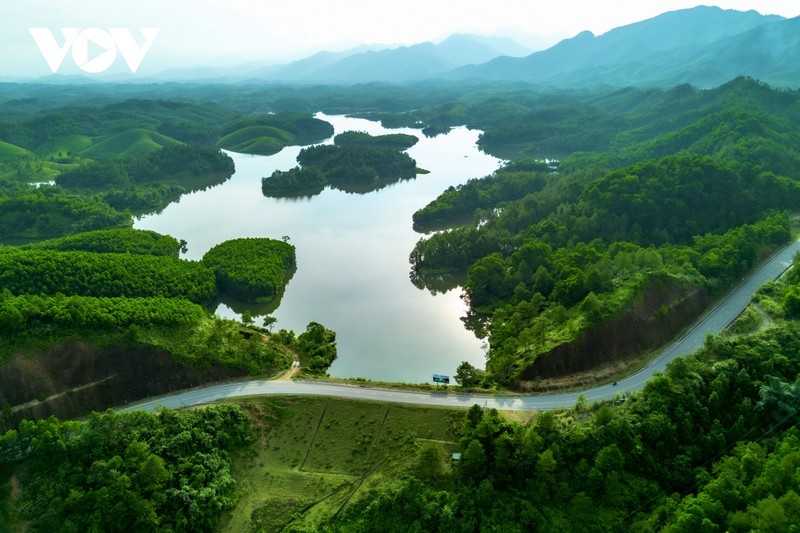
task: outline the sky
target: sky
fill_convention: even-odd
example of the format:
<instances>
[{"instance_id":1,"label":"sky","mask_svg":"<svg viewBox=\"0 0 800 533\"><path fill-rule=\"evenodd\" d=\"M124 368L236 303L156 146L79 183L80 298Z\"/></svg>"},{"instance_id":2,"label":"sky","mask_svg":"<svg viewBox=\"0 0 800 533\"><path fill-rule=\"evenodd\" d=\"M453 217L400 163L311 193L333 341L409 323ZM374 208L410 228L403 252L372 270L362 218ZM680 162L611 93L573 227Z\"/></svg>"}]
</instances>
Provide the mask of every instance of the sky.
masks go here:
<instances>
[{"instance_id":1,"label":"sky","mask_svg":"<svg viewBox=\"0 0 800 533\"><path fill-rule=\"evenodd\" d=\"M66 42L60 28L102 29L98 45L97 32L77 37L90 59L106 49L125 48L105 34L108 28L125 28L140 48L147 41L140 28L158 29L149 48L142 55L136 74L152 74L165 69L209 65L234 65L248 62L279 63L308 56L320 50L338 51L362 44L408 45L428 41L438 41L454 33L463 33L549 36L551 42L588 30L598 35L617 27L650 18L664 12L693 7L700 4L695 0L618 0L598 1L557 0L546 2L535 0L408 0L387 2L380 0L135 0L30 0L26 1L0 0L0 78L51 75L51 68L28 28L46 28L52 36L52 45L62 46ZM723 0L703 3L725 9L750 10L792 18L800 15L800 0ZM85 54L76 51L81 46L74 44L63 48L64 55L56 70L59 74L78 72L76 65ZM109 71L129 69L121 54L111 51ZM95 71L106 66L100 60Z\"/></svg>"}]
</instances>

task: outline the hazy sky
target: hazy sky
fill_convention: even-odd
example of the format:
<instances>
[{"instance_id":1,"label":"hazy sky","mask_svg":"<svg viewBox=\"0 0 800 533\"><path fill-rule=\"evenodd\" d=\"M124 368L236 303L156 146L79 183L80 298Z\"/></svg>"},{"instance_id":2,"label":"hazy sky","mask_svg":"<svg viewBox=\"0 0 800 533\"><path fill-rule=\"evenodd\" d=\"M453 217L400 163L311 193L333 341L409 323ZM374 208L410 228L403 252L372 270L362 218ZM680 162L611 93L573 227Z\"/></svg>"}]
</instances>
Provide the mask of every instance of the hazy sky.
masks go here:
<instances>
[{"instance_id":1,"label":"hazy sky","mask_svg":"<svg viewBox=\"0 0 800 533\"><path fill-rule=\"evenodd\" d=\"M50 70L28 30L32 27L49 28L59 46L64 41L59 28L129 28L139 44L143 42L139 27L159 28L159 32L142 62L139 73L152 73L169 67L301 58L321 49L338 50L364 43L409 44L430 40L435 41L457 32L489 34L523 30L527 33L568 37L587 29L599 35L615 27L646 19L664 12L698 5L697 0L623 0L602 2L587 0L462 0L458 2L437 0L409 0L386 2L381 0L82 0L2 0L0 24L0 77L48 75ZM728 9L755 10L763 14L778 14L788 18L800 16L800 0L723 0L705 3ZM67 55L63 66L75 68L71 56Z\"/></svg>"}]
</instances>

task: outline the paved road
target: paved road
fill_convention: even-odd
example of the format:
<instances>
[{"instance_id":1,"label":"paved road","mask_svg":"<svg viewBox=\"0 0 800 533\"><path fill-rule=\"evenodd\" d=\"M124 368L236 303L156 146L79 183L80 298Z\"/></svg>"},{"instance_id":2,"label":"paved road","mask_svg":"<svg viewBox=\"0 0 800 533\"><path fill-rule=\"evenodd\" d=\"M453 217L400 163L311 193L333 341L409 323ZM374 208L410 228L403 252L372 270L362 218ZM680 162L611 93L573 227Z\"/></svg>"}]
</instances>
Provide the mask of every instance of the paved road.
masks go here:
<instances>
[{"instance_id":1,"label":"paved road","mask_svg":"<svg viewBox=\"0 0 800 533\"><path fill-rule=\"evenodd\" d=\"M791 266L792 258L800 249L800 239L776 254L745 279L726 296L697 320L694 325L679 338L663 349L659 356L638 372L619 381L617 385L605 385L578 392L553 394L516 396L497 396L428 392L415 392L313 382L253 380L215 385L191 390L127 406L120 410L153 410L160 406L172 408L183 407L207 403L226 398L262 395L305 395L328 396L389 402L454 407L470 407L475 403L502 410L536 410L572 407L581 393L590 402L613 399L622 393L641 390L655 372L663 371L669 362L678 356L689 354L703 345L707 333L718 333L733 321L746 307L757 288L767 281L776 279Z\"/></svg>"}]
</instances>

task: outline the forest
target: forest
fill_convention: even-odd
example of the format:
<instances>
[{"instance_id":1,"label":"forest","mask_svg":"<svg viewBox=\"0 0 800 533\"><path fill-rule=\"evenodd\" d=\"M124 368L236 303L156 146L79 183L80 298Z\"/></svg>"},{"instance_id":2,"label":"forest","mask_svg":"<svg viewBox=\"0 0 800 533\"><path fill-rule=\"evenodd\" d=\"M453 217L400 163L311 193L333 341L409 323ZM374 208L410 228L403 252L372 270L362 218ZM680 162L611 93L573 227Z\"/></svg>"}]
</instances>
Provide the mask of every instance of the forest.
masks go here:
<instances>
[{"instance_id":1,"label":"forest","mask_svg":"<svg viewBox=\"0 0 800 533\"><path fill-rule=\"evenodd\" d=\"M177 259L170 257L121 253L98 253L78 251L30 250L0 252L0 285L14 294L54 295L58 294L103 297L155 297L180 298L199 303L209 303L216 293L216 285L213 272L200 263Z\"/></svg>"},{"instance_id":2,"label":"forest","mask_svg":"<svg viewBox=\"0 0 800 533\"><path fill-rule=\"evenodd\" d=\"M264 155L270 155L278 152L287 145L305 145L321 141L333 135L333 127L328 123L305 113L293 112L278 114L252 115L236 119L222 126L219 132L221 137L217 143L220 147L237 152Z\"/></svg>"},{"instance_id":3,"label":"forest","mask_svg":"<svg viewBox=\"0 0 800 533\"><path fill-rule=\"evenodd\" d=\"M486 372L461 366L458 376L464 385L501 389L537 379L536 362L619 320L654 292L664 299L641 320L665 325L691 296L707 304L796 233L800 167L800 94L741 77L716 88L553 90L522 85L494 86L478 83L348 87L157 86L144 101L132 87L0 85L0 320L2 361L53 354L58 346L134 347L138 358L157 352L191 368L234 368L253 375L274 375L297 359L313 374L324 374L336 357L336 333L313 321L300 334L213 317L205 307L223 290L250 300L275 297L294 271L294 248L281 241L230 242L198 263L179 259L186 244L172 237L131 230L133 214L161 209L186 191L216 183L234 170L220 148L270 154L289 144L311 144L333 133L310 113L351 113L432 135L460 125L481 129L480 148L509 161L492 175L446 190L408 221L424 235L410 253L412 282L425 289L427 276L463 273L468 327L488 341ZM475 405L458 424L457 463L441 448L420 448L418 461L430 467L404 470L391 489L357 501L316 529L327 531L791 531L800 520L798 434L800 279L794 273L761 289L753 305L724 337L710 337L698 354L679 359L638 393L601 406L580 399L573 410L541 413L525 424ZM0 533L23 521L33 530L213 530L241 496L229 465L272 423L228 406L178 412L93 414L85 421L36 420L16 423L16 407L39 400L36 393L13 405L0 390L1 421L15 428L0 438ZM296 168L261 180L264 195L306 194L329 186L356 193L417 174L406 137L369 138L352 131L328 145L302 149ZM58 392L68 398L81 393L71 386ZM632 354L621 349L608 357L623 359ZM268 257L256 272L246 267Z\"/></svg>"},{"instance_id":4,"label":"forest","mask_svg":"<svg viewBox=\"0 0 800 533\"><path fill-rule=\"evenodd\" d=\"M235 498L235 482L231 475L230 453L250 441L249 422L240 409L230 406L217 406L195 411L165 411L158 413L94 413L84 422L61 422L54 418L22 422L18 429L0 437L0 463L7 464L11 461L25 461L26 468L23 476L25 491L19 503L19 513L31 531L211 531L218 522L221 513L231 508Z\"/></svg>"},{"instance_id":5,"label":"forest","mask_svg":"<svg viewBox=\"0 0 800 533\"><path fill-rule=\"evenodd\" d=\"M202 261L215 275L218 287L223 291L243 301L263 303L268 302L281 293L296 269L295 247L285 241L261 238L242 238L223 242L213 247L203 256Z\"/></svg>"},{"instance_id":6,"label":"forest","mask_svg":"<svg viewBox=\"0 0 800 533\"><path fill-rule=\"evenodd\" d=\"M769 319L742 319L724 337L708 337L704 348L692 355L677 359L640 392L595 405L580 397L573 409L541 412L525 423L477 405L463 412L456 426L458 462L440 447L417 444L413 464L400 466L390 489L359 499L331 520L288 530L345 531L602 531L615 530L687 532L708 531L790 531L800 518L800 439L798 410L800 346L796 332L800 315L800 276L795 270L791 276L763 287L753 299ZM231 461L261 453L257 436L290 414L263 418L258 410L223 405L200 410L94 414L82 422L27 421L0 437L0 475L14 471L21 489L14 503L0 490L0 518L28 520L34 528L107 527L112 513L124 524L157 524L178 529L211 530L236 503L238 476L231 473ZM323 329L310 324L307 340L330 337ZM266 453L281 454L286 450L269 448Z\"/></svg>"},{"instance_id":7,"label":"forest","mask_svg":"<svg viewBox=\"0 0 800 533\"><path fill-rule=\"evenodd\" d=\"M796 269L784 281L766 284L753 299L769 318L741 319L725 337L708 337L705 346L695 354L674 361L639 393L621 396L617 402L591 404L582 398L567 412L543 412L525 426L475 404L465 416L460 431L461 459L450 468L436 465L436 474L425 473L404 479L394 491L351 511L335 531L487 531L601 531L616 530L685 532L708 531L792 531L800 519L800 439L798 409L800 350L795 296L800 278Z\"/></svg>"},{"instance_id":8,"label":"forest","mask_svg":"<svg viewBox=\"0 0 800 533\"><path fill-rule=\"evenodd\" d=\"M355 131L347 131L334 136L334 145L341 146L356 146L379 147L387 148L395 150L406 150L415 145L418 141L416 136L405 134L388 134L373 136L365 132Z\"/></svg>"},{"instance_id":9,"label":"forest","mask_svg":"<svg viewBox=\"0 0 800 533\"><path fill-rule=\"evenodd\" d=\"M262 191L265 196L282 196L296 194L316 195L327 186L349 192L365 193L380 189L391 183L414 178L417 173L416 162L402 150L407 143L405 138L388 140L354 132L345 132L345 141L340 140L334 145L317 145L301 149L297 157L298 166L286 171L276 171L269 177L262 178Z\"/></svg>"},{"instance_id":10,"label":"forest","mask_svg":"<svg viewBox=\"0 0 800 533\"><path fill-rule=\"evenodd\" d=\"M796 94L773 90L745 78L700 94L690 88L676 88L676 97L669 105L680 119L676 130L664 132L663 101L649 115L640 107L625 119L636 125L637 142L631 142L633 131L622 131L610 136L617 147L601 152L578 152L563 159L556 165L543 160L513 161L489 176L446 191L414 215L415 230L450 228L420 240L410 254L413 281L424 288L426 278L449 272L466 272L465 297L471 308L466 324L490 342L485 383L494 381L513 386L540 356L614 320L633 306L653 279L675 287L692 287L716 296L767 254L789 240L792 230L787 213L798 205L800 161L793 156L800 147L800 140L784 118L793 112ZM712 111L724 104L729 111L752 101L751 121L728 122L729 113ZM704 103L709 115L687 109L685 100ZM621 348L605 358L624 359L629 355ZM654 319L666 318L672 305L668 302ZM662 154L650 148L669 142L670 149ZM625 162L624 153L638 153L635 163ZM761 150L749 152L747 146L761 146ZM647 130L653 139L641 140Z\"/></svg>"},{"instance_id":11,"label":"forest","mask_svg":"<svg viewBox=\"0 0 800 533\"><path fill-rule=\"evenodd\" d=\"M54 238L94 230L130 227L133 223L130 213L115 209L97 195L80 195L68 193L58 186L45 185L38 187L32 185L7 182L10 186L4 187L0 183L0 242L7 244L18 244L35 240Z\"/></svg>"},{"instance_id":12,"label":"forest","mask_svg":"<svg viewBox=\"0 0 800 533\"><path fill-rule=\"evenodd\" d=\"M35 249L65 251L83 251L87 252L163 256L171 257L177 259L185 244L168 235L163 235L153 231L126 228L122 229L99 230L74 234L59 238L40 241L18 246L19 249Z\"/></svg>"},{"instance_id":13,"label":"forest","mask_svg":"<svg viewBox=\"0 0 800 533\"><path fill-rule=\"evenodd\" d=\"M65 171L55 178L55 184L69 191L99 193L102 199L117 210L129 210L140 213L160 210L186 193L203 189L226 181L235 172L233 160L216 148L199 145L176 144L139 156L96 160Z\"/></svg>"}]
</instances>

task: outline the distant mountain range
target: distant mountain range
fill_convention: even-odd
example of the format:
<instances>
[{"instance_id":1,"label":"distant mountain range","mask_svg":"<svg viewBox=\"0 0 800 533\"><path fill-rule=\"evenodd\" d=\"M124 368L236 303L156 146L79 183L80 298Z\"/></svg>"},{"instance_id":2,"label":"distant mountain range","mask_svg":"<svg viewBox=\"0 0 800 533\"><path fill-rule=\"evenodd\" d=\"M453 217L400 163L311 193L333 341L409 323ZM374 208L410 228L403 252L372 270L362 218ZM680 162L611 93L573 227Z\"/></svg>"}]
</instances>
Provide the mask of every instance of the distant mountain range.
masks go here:
<instances>
[{"instance_id":1,"label":"distant mountain range","mask_svg":"<svg viewBox=\"0 0 800 533\"><path fill-rule=\"evenodd\" d=\"M232 82L250 80L262 80L297 83L324 83L347 84L381 82L395 83L421 80L436 77L465 65L483 63L500 56L524 56L534 51L509 38L462 34L455 34L436 44L430 42L393 48L365 45L339 52L322 51L306 58L283 65L269 65L254 63L229 67L203 67L183 69L172 69L161 73L156 77L174 80L208 80Z\"/></svg>"},{"instance_id":2,"label":"distant mountain range","mask_svg":"<svg viewBox=\"0 0 800 533\"><path fill-rule=\"evenodd\" d=\"M694 8L669 12L647 20L614 29L600 36L585 32L559 42L550 48L533 53L510 38L457 34L441 42L381 49L361 47L341 52L322 52L285 65L254 64L216 69L194 69L164 72L159 78L207 80L226 82L249 81L269 81L283 83L303 83L352 84L377 82L402 83L436 79L456 81L510 81L576 87L601 84L612 86L672 86L686 82L699 87L715 86L738 76L750 76L777 86L800 87L800 18L788 19L779 16L701 6Z\"/></svg>"},{"instance_id":3,"label":"distant mountain range","mask_svg":"<svg viewBox=\"0 0 800 533\"><path fill-rule=\"evenodd\" d=\"M672 85L688 83L702 87L715 86L742 74L775 84L797 86L800 82L800 18L786 19L776 16L765 16L753 11L743 12L702 6L696 8L669 12L648 20L614 29L600 36L585 32L543 51L521 58L500 57L480 65L460 68L448 74L449 79L509 80L575 86L592 84L625 85Z\"/></svg>"}]
</instances>

